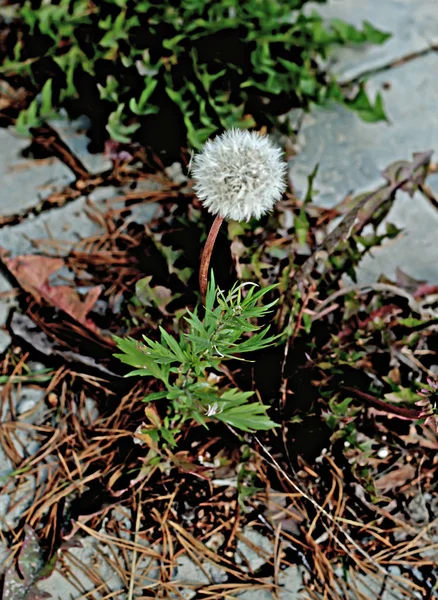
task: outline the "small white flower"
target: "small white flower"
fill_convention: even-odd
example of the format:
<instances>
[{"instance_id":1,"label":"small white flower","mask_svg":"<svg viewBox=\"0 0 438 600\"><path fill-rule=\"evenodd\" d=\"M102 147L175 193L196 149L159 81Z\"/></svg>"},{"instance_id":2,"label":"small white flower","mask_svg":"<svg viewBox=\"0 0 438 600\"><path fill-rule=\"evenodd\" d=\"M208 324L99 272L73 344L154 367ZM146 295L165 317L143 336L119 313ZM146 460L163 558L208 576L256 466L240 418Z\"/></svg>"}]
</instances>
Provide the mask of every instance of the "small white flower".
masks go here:
<instances>
[{"instance_id":1,"label":"small white flower","mask_svg":"<svg viewBox=\"0 0 438 600\"><path fill-rule=\"evenodd\" d=\"M213 416L222 412L219 408L219 406L217 402L216 402L212 405L208 404L206 413L204 414L208 417Z\"/></svg>"},{"instance_id":2,"label":"small white flower","mask_svg":"<svg viewBox=\"0 0 438 600\"><path fill-rule=\"evenodd\" d=\"M282 151L273 144L269 138L256 132L234 129L207 141L202 151L193 158L192 173L195 183L194 188L200 200L210 213L229 219L240 221L260 217L272 209L276 202L280 199L286 188L286 176L287 166L283 159Z\"/></svg>"}]
</instances>

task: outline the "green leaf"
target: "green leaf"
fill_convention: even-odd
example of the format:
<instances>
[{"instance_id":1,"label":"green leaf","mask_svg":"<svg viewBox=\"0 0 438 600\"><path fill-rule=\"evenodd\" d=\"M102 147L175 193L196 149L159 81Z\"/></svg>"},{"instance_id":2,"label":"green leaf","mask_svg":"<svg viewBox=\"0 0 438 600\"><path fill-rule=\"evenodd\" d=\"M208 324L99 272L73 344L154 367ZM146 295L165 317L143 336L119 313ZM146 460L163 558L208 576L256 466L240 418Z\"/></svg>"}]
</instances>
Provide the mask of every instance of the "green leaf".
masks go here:
<instances>
[{"instance_id":1,"label":"green leaf","mask_svg":"<svg viewBox=\"0 0 438 600\"><path fill-rule=\"evenodd\" d=\"M398 321L399 324L409 328L413 328L418 330L424 328L428 327L431 325L438 323L438 318L428 319L419 319L411 317L403 318Z\"/></svg>"},{"instance_id":2,"label":"green leaf","mask_svg":"<svg viewBox=\"0 0 438 600\"><path fill-rule=\"evenodd\" d=\"M40 98L35 98L31 103L27 109L21 111L16 122L16 128L17 132L23 135L29 135L30 129L40 127L43 121L54 115L52 104L52 79L48 79L41 90Z\"/></svg>"},{"instance_id":3,"label":"green leaf","mask_svg":"<svg viewBox=\"0 0 438 600\"><path fill-rule=\"evenodd\" d=\"M123 125L123 115L124 105L122 102L115 111L110 114L108 122L106 128L110 135L112 139L121 143L130 143L132 134L140 127L140 123L134 123L130 125Z\"/></svg>"},{"instance_id":4,"label":"green leaf","mask_svg":"<svg viewBox=\"0 0 438 600\"><path fill-rule=\"evenodd\" d=\"M246 404L230 408L228 408L222 412L215 415L214 418L223 422L227 423L232 426L243 431L252 433L258 431L271 429L280 426L272 421L266 414L267 407L255 403L253 404Z\"/></svg>"},{"instance_id":5,"label":"green leaf","mask_svg":"<svg viewBox=\"0 0 438 600\"><path fill-rule=\"evenodd\" d=\"M49 79L44 85L41 94L41 100L42 98L41 107L41 113L42 117L49 115L52 110L52 79Z\"/></svg>"},{"instance_id":6,"label":"green leaf","mask_svg":"<svg viewBox=\"0 0 438 600\"><path fill-rule=\"evenodd\" d=\"M168 391L164 391L160 392L157 392L149 394L141 401L145 402L152 402L166 398L167 398L168 394Z\"/></svg>"},{"instance_id":7,"label":"green leaf","mask_svg":"<svg viewBox=\"0 0 438 600\"><path fill-rule=\"evenodd\" d=\"M299 213L294 215L294 224L295 232L297 236L298 244L304 247L307 242L307 237L309 229L309 223L306 211L303 207L299 212Z\"/></svg>"},{"instance_id":8,"label":"green leaf","mask_svg":"<svg viewBox=\"0 0 438 600\"><path fill-rule=\"evenodd\" d=\"M179 359L184 364L186 357L184 353L174 338L171 336L160 326L159 328L162 338L173 352L176 358Z\"/></svg>"},{"instance_id":9,"label":"green leaf","mask_svg":"<svg viewBox=\"0 0 438 600\"><path fill-rule=\"evenodd\" d=\"M112 102L118 104L119 87L119 83L117 79L113 75L109 75L106 79L106 83L105 86L98 83L97 86L99 93L101 99Z\"/></svg>"},{"instance_id":10,"label":"green leaf","mask_svg":"<svg viewBox=\"0 0 438 600\"><path fill-rule=\"evenodd\" d=\"M351 100L346 100L344 105L358 113L362 120L372 123L384 120L388 120L385 113L384 108L383 99L381 93L377 93L374 106L367 95L363 85L361 85L357 95Z\"/></svg>"},{"instance_id":11,"label":"green leaf","mask_svg":"<svg viewBox=\"0 0 438 600\"><path fill-rule=\"evenodd\" d=\"M314 183L318 173L319 168L319 164L320 163L316 164L314 168L310 174L307 178L308 182L308 185L305 198L304 201L304 205L306 205L312 202L313 197L317 192L318 191L314 189Z\"/></svg>"},{"instance_id":12,"label":"green leaf","mask_svg":"<svg viewBox=\"0 0 438 600\"><path fill-rule=\"evenodd\" d=\"M367 42L374 44L381 44L388 40L388 39L392 37L392 33L382 31L375 28L372 24L367 21L363 21L363 31Z\"/></svg>"},{"instance_id":13,"label":"green leaf","mask_svg":"<svg viewBox=\"0 0 438 600\"><path fill-rule=\"evenodd\" d=\"M122 354L115 354L114 356L124 363L130 366L136 367L135 375L148 376L153 376L167 384L167 377L166 370L163 370L158 364L157 360L151 357L148 348L132 338L119 338L114 336L117 346L122 352Z\"/></svg>"},{"instance_id":14,"label":"green leaf","mask_svg":"<svg viewBox=\"0 0 438 600\"><path fill-rule=\"evenodd\" d=\"M138 102L133 98L131 98L129 105L130 110L135 114L145 116L145 115L157 113L160 110L157 106L149 104L149 100L156 87L158 83L158 79L154 78L146 78L145 81L146 86L140 96Z\"/></svg>"}]
</instances>

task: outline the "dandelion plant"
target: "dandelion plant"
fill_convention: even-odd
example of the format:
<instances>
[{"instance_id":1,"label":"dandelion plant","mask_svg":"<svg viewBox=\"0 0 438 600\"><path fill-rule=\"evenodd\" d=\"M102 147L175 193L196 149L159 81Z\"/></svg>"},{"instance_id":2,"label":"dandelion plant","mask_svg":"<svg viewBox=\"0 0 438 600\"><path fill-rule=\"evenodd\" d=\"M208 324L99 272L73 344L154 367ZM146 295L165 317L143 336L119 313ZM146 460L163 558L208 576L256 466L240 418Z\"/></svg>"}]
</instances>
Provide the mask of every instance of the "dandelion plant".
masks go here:
<instances>
[{"instance_id":1,"label":"dandelion plant","mask_svg":"<svg viewBox=\"0 0 438 600\"><path fill-rule=\"evenodd\" d=\"M151 428L157 437L161 436L168 443L174 445L176 435L187 420L193 420L205 426L212 420L224 422L237 429L247 432L270 429L276 425L267 415L267 407L259 402L250 401L255 392L241 390L221 384L223 377L221 366L224 361L231 359L245 360L242 355L261 350L273 344L277 336L268 336L269 328L261 328L253 323L267 314L277 301L262 306L259 301L276 286L256 290L256 284L236 284L227 294L217 289L213 275L207 290L205 315L201 321L196 312L186 311L187 331L180 333L177 340L160 326L160 341L155 341L144 335L142 343L130 338L115 338L120 352L116 357L135 369L128 375L150 377L162 382L162 390L146 396L145 402L167 400L169 409L161 426Z\"/></svg>"},{"instance_id":2,"label":"dandelion plant","mask_svg":"<svg viewBox=\"0 0 438 600\"><path fill-rule=\"evenodd\" d=\"M260 217L272 209L286 189L286 174L287 166L283 159L281 150L275 146L269 138L258 133L244 130L233 129L207 142L202 151L193 158L192 175L195 182L194 188L204 207L216 217L213 223L202 254L199 279L201 296L204 300L207 288L209 265L214 244L221 225L224 219L230 219L241 221Z\"/></svg>"}]
</instances>

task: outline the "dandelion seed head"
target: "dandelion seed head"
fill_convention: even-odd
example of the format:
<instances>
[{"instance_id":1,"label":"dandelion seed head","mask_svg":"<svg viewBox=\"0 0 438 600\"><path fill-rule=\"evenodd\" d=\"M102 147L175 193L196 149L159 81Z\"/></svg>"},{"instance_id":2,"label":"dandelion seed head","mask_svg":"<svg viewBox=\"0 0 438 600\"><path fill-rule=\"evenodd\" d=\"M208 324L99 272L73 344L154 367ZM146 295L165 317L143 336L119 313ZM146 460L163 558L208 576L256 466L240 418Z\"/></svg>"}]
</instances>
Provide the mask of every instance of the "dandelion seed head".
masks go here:
<instances>
[{"instance_id":1,"label":"dandelion seed head","mask_svg":"<svg viewBox=\"0 0 438 600\"><path fill-rule=\"evenodd\" d=\"M195 183L194 188L200 200L210 213L229 219L240 221L258 218L272 209L286 189L286 176L287 166L283 159L282 151L274 145L268 137L255 132L233 129L206 142L202 152L194 156L192 163L192 175Z\"/></svg>"}]
</instances>

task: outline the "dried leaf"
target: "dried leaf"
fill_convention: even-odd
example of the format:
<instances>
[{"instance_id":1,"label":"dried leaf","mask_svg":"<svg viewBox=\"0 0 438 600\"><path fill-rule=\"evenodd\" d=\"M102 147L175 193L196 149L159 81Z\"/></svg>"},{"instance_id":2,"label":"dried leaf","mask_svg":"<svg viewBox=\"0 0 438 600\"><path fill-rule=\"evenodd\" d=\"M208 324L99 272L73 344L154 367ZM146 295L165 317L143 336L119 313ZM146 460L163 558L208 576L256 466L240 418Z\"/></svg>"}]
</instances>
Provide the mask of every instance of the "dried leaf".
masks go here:
<instances>
[{"instance_id":1,"label":"dried leaf","mask_svg":"<svg viewBox=\"0 0 438 600\"><path fill-rule=\"evenodd\" d=\"M414 479L416 471L414 467L410 464L405 464L397 467L374 481L376 488L380 493L385 494L393 489L401 487L409 481Z\"/></svg>"},{"instance_id":2,"label":"dried leaf","mask_svg":"<svg viewBox=\"0 0 438 600\"><path fill-rule=\"evenodd\" d=\"M25 580L30 580L34 579L42 568L44 564L42 559L39 541L35 533L29 525L25 525L24 529L25 533L25 537L19 554L18 563L19 569L22 575Z\"/></svg>"},{"instance_id":3,"label":"dried leaf","mask_svg":"<svg viewBox=\"0 0 438 600\"><path fill-rule=\"evenodd\" d=\"M432 426L425 423L421 428L421 433L419 433L418 428L420 425L412 424L410 425L409 434L405 435L401 435L400 438L407 444L418 446L436 451L438 450L438 437L436 429Z\"/></svg>"},{"instance_id":4,"label":"dried leaf","mask_svg":"<svg viewBox=\"0 0 438 600\"><path fill-rule=\"evenodd\" d=\"M22 288L33 296L39 304L42 299L55 307L62 310L91 331L98 332L98 328L87 316L97 301L101 293L101 288L97 286L90 289L83 300L73 287L65 285L53 286L49 284L49 277L65 266L64 259L35 255L24 255L11 259L6 256L4 250L0 250L0 256L8 269Z\"/></svg>"},{"instance_id":5,"label":"dried leaf","mask_svg":"<svg viewBox=\"0 0 438 600\"><path fill-rule=\"evenodd\" d=\"M25 525L24 529L25 533L25 537L21 547L18 559L18 568L21 575L14 569L10 568L6 571L3 590L3 597L9 600L42 600L53 597L49 593L38 590L36 585L38 581L50 575L56 563L56 558L47 565L43 561L40 545L37 536L33 530L29 525Z\"/></svg>"},{"instance_id":6,"label":"dried leaf","mask_svg":"<svg viewBox=\"0 0 438 600\"><path fill-rule=\"evenodd\" d=\"M21 87L16 89L11 86L7 81L1 79L0 84L0 111L3 111L11 106L23 105L24 102L29 93L25 88Z\"/></svg>"},{"instance_id":7,"label":"dried leaf","mask_svg":"<svg viewBox=\"0 0 438 600\"><path fill-rule=\"evenodd\" d=\"M143 278L136 283L136 295L140 302L145 306L152 306L159 309L164 315L170 314L166 311L166 307L172 299L172 293L170 289L160 285L152 286L150 284L153 276L148 276Z\"/></svg>"},{"instance_id":8,"label":"dried leaf","mask_svg":"<svg viewBox=\"0 0 438 600\"><path fill-rule=\"evenodd\" d=\"M427 151L420 153L413 153L413 161L396 161L384 170L383 175L391 186L396 185L408 193L412 198L419 185L423 184L427 175L428 167L433 151Z\"/></svg>"},{"instance_id":9,"label":"dried leaf","mask_svg":"<svg viewBox=\"0 0 438 600\"><path fill-rule=\"evenodd\" d=\"M418 280L406 273L398 267L396 269L396 284L410 293L414 293L421 285L427 283L426 281L422 280Z\"/></svg>"}]
</instances>

